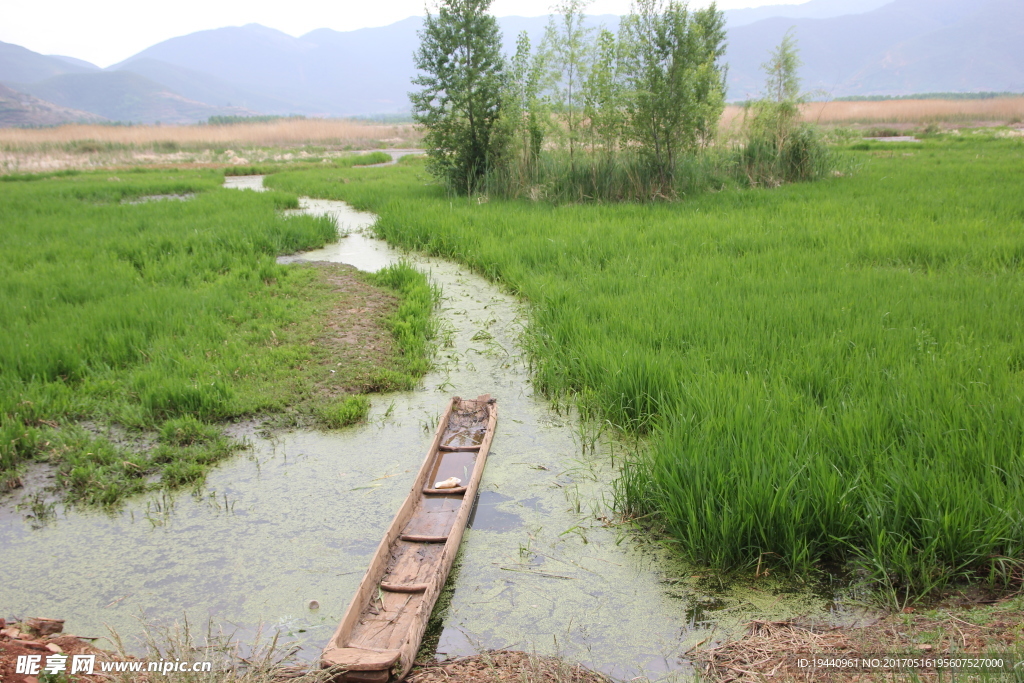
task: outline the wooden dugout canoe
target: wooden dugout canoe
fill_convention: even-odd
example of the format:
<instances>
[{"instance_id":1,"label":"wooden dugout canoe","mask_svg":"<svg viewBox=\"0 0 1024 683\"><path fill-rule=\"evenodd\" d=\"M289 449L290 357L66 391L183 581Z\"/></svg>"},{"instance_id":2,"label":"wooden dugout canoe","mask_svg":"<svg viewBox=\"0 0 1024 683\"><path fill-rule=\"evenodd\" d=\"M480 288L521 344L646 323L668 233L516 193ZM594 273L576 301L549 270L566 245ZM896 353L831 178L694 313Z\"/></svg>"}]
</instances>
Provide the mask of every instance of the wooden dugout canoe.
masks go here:
<instances>
[{"instance_id":1,"label":"wooden dugout canoe","mask_svg":"<svg viewBox=\"0 0 1024 683\"><path fill-rule=\"evenodd\" d=\"M470 401L454 397L440 420L430 448L408 496L386 532L338 628L321 655L321 666L339 671L333 680L351 683L383 683L393 675L399 679L409 673L431 613L453 563L477 493L497 419L496 403L487 394ZM434 488L435 484L454 476L463 483L455 488Z\"/></svg>"}]
</instances>

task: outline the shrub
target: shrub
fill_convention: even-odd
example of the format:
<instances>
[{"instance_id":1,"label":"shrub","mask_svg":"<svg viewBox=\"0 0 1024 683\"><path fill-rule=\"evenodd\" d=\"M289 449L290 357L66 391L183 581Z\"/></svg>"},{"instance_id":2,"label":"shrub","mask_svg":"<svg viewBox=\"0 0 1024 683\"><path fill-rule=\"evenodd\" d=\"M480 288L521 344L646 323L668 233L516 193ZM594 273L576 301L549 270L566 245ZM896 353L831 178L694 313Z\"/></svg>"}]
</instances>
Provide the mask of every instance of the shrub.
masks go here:
<instances>
[{"instance_id":1,"label":"shrub","mask_svg":"<svg viewBox=\"0 0 1024 683\"><path fill-rule=\"evenodd\" d=\"M782 183L817 179L826 175L835 167L835 157L814 127L800 122L800 106L808 98L799 92L799 79L796 72L800 65L794 37L788 32L764 66L767 76L765 97L748 105L744 123L746 140L740 152L740 168L751 186L776 186Z\"/></svg>"}]
</instances>

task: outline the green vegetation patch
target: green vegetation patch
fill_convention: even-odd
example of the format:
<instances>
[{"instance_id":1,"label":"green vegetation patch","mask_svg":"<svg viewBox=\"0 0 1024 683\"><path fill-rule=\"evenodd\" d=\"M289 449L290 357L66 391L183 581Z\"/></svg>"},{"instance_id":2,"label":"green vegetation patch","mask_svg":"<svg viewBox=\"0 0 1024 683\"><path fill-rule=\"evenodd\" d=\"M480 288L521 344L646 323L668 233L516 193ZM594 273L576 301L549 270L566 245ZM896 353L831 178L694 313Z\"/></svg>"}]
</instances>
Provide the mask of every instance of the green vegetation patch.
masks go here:
<instances>
[{"instance_id":1,"label":"green vegetation patch","mask_svg":"<svg viewBox=\"0 0 1024 683\"><path fill-rule=\"evenodd\" d=\"M281 121L305 120L307 118L303 115L292 114L287 116L277 115L257 115L249 116L227 115L219 115L208 117L206 124L213 126L222 126L242 124L261 123L271 123Z\"/></svg>"},{"instance_id":2,"label":"green vegetation patch","mask_svg":"<svg viewBox=\"0 0 1024 683\"><path fill-rule=\"evenodd\" d=\"M316 411L317 418L320 424L331 429L338 429L355 424L364 420L368 413L370 406L370 400L364 396L358 395L349 397L343 400L319 406Z\"/></svg>"},{"instance_id":3,"label":"green vegetation patch","mask_svg":"<svg viewBox=\"0 0 1024 683\"><path fill-rule=\"evenodd\" d=\"M57 479L71 499L106 505L145 488L200 482L208 467L238 447L222 435L217 423L245 416L290 412L292 423L312 420L317 406L340 393L372 388L381 369L401 375L407 383L425 368L425 344L410 341L394 322L400 353L393 361L383 355L371 369L351 364L320 342L344 298L360 288L365 296L390 298L353 270L278 265L275 256L320 246L338 237L332 220L302 215L284 216L279 210L298 206L294 194L223 191L219 172L183 171L92 173L0 184L0 242L5 258L0 264L0 461L0 485L13 486L29 461L48 461L56 467ZM416 283L430 292L424 276L409 268L396 276L415 299ZM142 197L195 195L184 201L138 202ZM421 321L408 323L414 336L430 327ZM411 304L400 300L381 309L402 311Z\"/></svg>"},{"instance_id":4,"label":"green vegetation patch","mask_svg":"<svg viewBox=\"0 0 1024 683\"><path fill-rule=\"evenodd\" d=\"M266 175L288 170L305 169L340 168L349 168L386 163L392 161L392 157L385 152L376 151L365 154L349 155L341 157L320 160L306 161L294 161L237 166L232 166L225 169L224 174L230 176L257 175Z\"/></svg>"},{"instance_id":5,"label":"green vegetation patch","mask_svg":"<svg viewBox=\"0 0 1024 683\"><path fill-rule=\"evenodd\" d=\"M553 206L523 201L450 200L417 164L368 170L347 184L332 183L316 172L283 175L276 188L345 200L381 215L375 229L393 243L460 261L527 298L534 312L528 335L538 387L551 394L578 396L584 409L633 433L649 435L649 448L625 469L618 489L624 510L658 519L690 559L718 567L771 567L802 573L823 564L855 562L900 602L964 578L1011 583L1024 561L1024 198L1024 146L1020 140L965 136L854 154L859 169L852 175L769 190L726 190L674 204Z\"/></svg>"}]
</instances>

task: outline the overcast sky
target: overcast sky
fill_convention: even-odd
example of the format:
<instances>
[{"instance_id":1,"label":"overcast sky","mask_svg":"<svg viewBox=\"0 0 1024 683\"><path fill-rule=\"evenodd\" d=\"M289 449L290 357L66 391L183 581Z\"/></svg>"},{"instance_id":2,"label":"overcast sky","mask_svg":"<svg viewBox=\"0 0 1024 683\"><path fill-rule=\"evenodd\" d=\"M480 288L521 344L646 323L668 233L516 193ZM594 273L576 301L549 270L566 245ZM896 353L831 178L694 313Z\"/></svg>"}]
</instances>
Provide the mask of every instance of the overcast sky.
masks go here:
<instances>
[{"instance_id":1,"label":"overcast sky","mask_svg":"<svg viewBox=\"0 0 1024 683\"><path fill-rule=\"evenodd\" d=\"M345 0L329 2L322 0L176 0L170 2L141 2L137 0L48 0L0 0L3 8L0 24L0 41L17 44L43 54L61 54L86 60L103 67L116 63L154 44L170 38L202 30L257 23L297 36L318 28L328 28L340 31L386 25L413 15L424 15L424 0ZM541 16L547 14L553 0L495 0L491 9L496 16ZM631 0L594 0L587 9L588 14L626 14ZM725 9L799 3L807 0L718 0L719 9ZM705 7L711 0L691 0L691 7Z\"/></svg>"}]
</instances>

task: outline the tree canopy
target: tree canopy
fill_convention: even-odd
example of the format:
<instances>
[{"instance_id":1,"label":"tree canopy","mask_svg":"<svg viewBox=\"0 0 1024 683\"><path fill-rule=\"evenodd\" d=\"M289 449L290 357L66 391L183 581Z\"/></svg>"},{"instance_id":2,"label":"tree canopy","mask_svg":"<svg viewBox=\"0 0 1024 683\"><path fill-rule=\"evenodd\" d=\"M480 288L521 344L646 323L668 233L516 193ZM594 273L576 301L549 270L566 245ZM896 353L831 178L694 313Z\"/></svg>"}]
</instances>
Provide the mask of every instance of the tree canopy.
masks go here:
<instances>
[{"instance_id":1,"label":"tree canopy","mask_svg":"<svg viewBox=\"0 0 1024 683\"><path fill-rule=\"evenodd\" d=\"M457 191L471 193L481 178L500 161L506 147L499 121L502 107L504 62L500 50L500 33L495 18L487 12L492 0L440 0L436 15L428 12L420 35L421 45L414 55L416 67L423 73L412 81L423 89L410 95L414 119L425 127L430 171Z\"/></svg>"}]
</instances>

